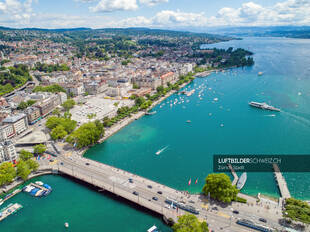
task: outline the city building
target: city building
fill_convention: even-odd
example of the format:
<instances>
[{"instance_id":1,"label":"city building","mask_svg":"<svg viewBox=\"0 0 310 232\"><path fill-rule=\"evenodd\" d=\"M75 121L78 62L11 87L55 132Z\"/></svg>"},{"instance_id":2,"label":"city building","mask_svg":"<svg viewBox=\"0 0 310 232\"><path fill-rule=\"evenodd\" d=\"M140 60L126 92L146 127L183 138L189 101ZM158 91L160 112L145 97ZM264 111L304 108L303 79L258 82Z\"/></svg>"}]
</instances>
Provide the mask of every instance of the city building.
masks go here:
<instances>
[{"instance_id":1,"label":"city building","mask_svg":"<svg viewBox=\"0 0 310 232\"><path fill-rule=\"evenodd\" d=\"M22 113L21 114L15 115L10 116L4 119L3 122L4 125L12 125L14 132L14 134L19 134L26 130L28 127L28 122L26 114Z\"/></svg>"},{"instance_id":2,"label":"city building","mask_svg":"<svg viewBox=\"0 0 310 232\"><path fill-rule=\"evenodd\" d=\"M18 156L17 152L16 152L14 144L10 140L6 140L6 141L0 143L0 163L5 162L15 162L17 160Z\"/></svg>"},{"instance_id":3,"label":"city building","mask_svg":"<svg viewBox=\"0 0 310 232\"><path fill-rule=\"evenodd\" d=\"M6 125L0 126L0 142L7 140L9 138L13 137L15 134L15 132L12 124L8 124Z\"/></svg>"},{"instance_id":4,"label":"city building","mask_svg":"<svg viewBox=\"0 0 310 232\"><path fill-rule=\"evenodd\" d=\"M167 73L166 73L160 76L161 80L161 85L163 86L167 86L167 83L171 83L171 84L175 82L177 79L177 74L176 76L174 72L169 72Z\"/></svg>"},{"instance_id":5,"label":"city building","mask_svg":"<svg viewBox=\"0 0 310 232\"><path fill-rule=\"evenodd\" d=\"M41 117L41 113L39 108L37 107L28 107L25 111L26 114L28 119L28 122L30 125L33 124L38 121Z\"/></svg>"},{"instance_id":6,"label":"city building","mask_svg":"<svg viewBox=\"0 0 310 232\"><path fill-rule=\"evenodd\" d=\"M150 76L143 76L145 77L139 76L141 77L137 77L133 78L133 83L137 85L140 88L150 88L154 90L162 84L162 82L160 78L158 78Z\"/></svg>"}]
</instances>

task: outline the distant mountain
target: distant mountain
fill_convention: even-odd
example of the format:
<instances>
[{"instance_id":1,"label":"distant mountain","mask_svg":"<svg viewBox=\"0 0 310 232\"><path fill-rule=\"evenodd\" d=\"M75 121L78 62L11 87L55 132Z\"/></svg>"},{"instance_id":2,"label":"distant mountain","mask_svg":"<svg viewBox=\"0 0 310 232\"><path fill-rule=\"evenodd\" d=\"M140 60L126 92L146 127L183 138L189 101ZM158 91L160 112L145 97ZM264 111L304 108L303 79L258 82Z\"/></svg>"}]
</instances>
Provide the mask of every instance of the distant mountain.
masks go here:
<instances>
[{"instance_id":1,"label":"distant mountain","mask_svg":"<svg viewBox=\"0 0 310 232\"><path fill-rule=\"evenodd\" d=\"M301 38L310 38L310 26L272 26L268 27L233 27L217 28L213 28L209 30L215 33L223 34L229 36L254 36L275 37L280 37Z\"/></svg>"}]
</instances>

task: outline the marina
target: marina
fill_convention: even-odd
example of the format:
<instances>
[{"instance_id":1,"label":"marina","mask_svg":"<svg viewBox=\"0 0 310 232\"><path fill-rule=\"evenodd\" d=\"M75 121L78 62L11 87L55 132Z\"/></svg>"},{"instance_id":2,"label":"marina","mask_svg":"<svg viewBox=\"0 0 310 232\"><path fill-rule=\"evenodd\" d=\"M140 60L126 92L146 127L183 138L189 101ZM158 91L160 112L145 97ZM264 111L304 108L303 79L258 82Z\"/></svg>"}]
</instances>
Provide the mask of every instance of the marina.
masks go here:
<instances>
[{"instance_id":1,"label":"marina","mask_svg":"<svg viewBox=\"0 0 310 232\"><path fill-rule=\"evenodd\" d=\"M13 214L14 214L23 207L23 206L17 203L12 203L10 204L6 207L0 210L0 221L4 220L4 219Z\"/></svg>"},{"instance_id":2,"label":"marina","mask_svg":"<svg viewBox=\"0 0 310 232\"><path fill-rule=\"evenodd\" d=\"M23 188L23 191L30 194L31 196L38 197L46 196L50 194L52 190L52 188L47 184L42 183L44 182L37 182L35 183L31 183Z\"/></svg>"},{"instance_id":3,"label":"marina","mask_svg":"<svg viewBox=\"0 0 310 232\"><path fill-rule=\"evenodd\" d=\"M7 194L4 198L0 200L0 205L4 204L3 203L11 198L22 191L21 189L17 189L15 190L11 193Z\"/></svg>"}]
</instances>

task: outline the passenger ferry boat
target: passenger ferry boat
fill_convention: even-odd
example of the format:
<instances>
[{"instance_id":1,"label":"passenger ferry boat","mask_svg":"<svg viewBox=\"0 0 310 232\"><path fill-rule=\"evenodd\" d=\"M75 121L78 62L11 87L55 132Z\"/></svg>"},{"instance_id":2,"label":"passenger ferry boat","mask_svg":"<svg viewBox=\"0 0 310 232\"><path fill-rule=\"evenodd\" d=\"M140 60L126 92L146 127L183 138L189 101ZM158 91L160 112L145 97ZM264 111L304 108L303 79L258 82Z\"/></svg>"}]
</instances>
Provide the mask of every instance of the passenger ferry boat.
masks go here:
<instances>
[{"instance_id":1,"label":"passenger ferry boat","mask_svg":"<svg viewBox=\"0 0 310 232\"><path fill-rule=\"evenodd\" d=\"M262 103L251 101L249 104L250 106L263 109L265 110L276 111L280 112L280 109L267 104L268 103Z\"/></svg>"}]
</instances>

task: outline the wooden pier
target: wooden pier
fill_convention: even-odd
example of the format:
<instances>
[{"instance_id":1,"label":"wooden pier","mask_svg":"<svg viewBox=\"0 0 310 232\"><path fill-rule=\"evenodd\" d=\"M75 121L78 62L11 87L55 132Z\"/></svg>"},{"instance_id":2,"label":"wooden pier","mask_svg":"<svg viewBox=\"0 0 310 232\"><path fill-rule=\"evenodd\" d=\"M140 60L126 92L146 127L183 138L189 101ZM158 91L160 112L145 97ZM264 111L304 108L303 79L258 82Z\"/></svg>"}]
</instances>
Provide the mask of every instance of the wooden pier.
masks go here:
<instances>
[{"instance_id":1,"label":"wooden pier","mask_svg":"<svg viewBox=\"0 0 310 232\"><path fill-rule=\"evenodd\" d=\"M45 186L38 185L34 183L31 183L29 184L36 188L38 188L45 191L46 191L50 190L44 187Z\"/></svg>"},{"instance_id":2,"label":"wooden pier","mask_svg":"<svg viewBox=\"0 0 310 232\"><path fill-rule=\"evenodd\" d=\"M10 196L6 198L3 199L3 203L4 202L8 200L17 194L21 192L21 189L17 189L15 190L14 190Z\"/></svg>"},{"instance_id":3,"label":"wooden pier","mask_svg":"<svg viewBox=\"0 0 310 232\"><path fill-rule=\"evenodd\" d=\"M6 207L4 209L0 210L0 221L4 220L6 218L11 215L15 213L20 209L23 207L23 206L17 203L13 204L12 203L10 204Z\"/></svg>"},{"instance_id":4,"label":"wooden pier","mask_svg":"<svg viewBox=\"0 0 310 232\"><path fill-rule=\"evenodd\" d=\"M232 185L236 185L238 181L239 177L238 176L234 170L231 164L228 164L229 169L230 169L232 174L234 178L232 184Z\"/></svg>"},{"instance_id":5,"label":"wooden pier","mask_svg":"<svg viewBox=\"0 0 310 232\"><path fill-rule=\"evenodd\" d=\"M282 198L286 199L287 198L291 198L290 192L289 192L286 181L281 172L277 164L273 164L274 174L275 177L277 181L280 192Z\"/></svg>"}]
</instances>

